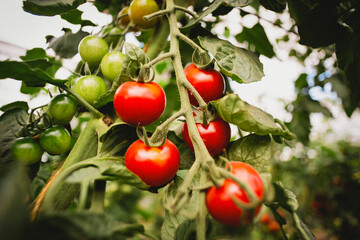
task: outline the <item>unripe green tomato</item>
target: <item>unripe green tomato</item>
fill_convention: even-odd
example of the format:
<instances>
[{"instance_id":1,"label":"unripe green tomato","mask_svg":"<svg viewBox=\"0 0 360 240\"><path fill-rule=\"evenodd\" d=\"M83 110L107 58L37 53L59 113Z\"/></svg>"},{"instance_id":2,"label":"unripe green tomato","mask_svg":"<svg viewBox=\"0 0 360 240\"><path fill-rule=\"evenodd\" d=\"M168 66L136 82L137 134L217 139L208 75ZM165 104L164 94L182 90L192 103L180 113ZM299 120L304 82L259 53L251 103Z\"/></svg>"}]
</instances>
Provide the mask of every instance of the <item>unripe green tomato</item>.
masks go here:
<instances>
[{"instance_id":1,"label":"unripe green tomato","mask_svg":"<svg viewBox=\"0 0 360 240\"><path fill-rule=\"evenodd\" d=\"M118 51L114 51L106 54L103 58L100 64L101 71L105 78L111 81L114 81L120 72L125 55L122 52Z\"/></svg>"},{"instance_id":2,"label":"unripe green tomato","mask_svg":"<svg viewBox=\"0 0 360 240\"><path fill-rule=\"evenodd\" d=\"M13 158L14 160L19 161L27 165L30 165L35 163L39 161L40 160L43 153L43 149L41 148L39 143L35 140L29 137L24 137L26 138L20 138L15 141L10 150Z\"/></svg>"},{"instance_id":3,"label":"unripe green tomato","mask_svg":"<svg viewBox=\"0 0 360 240\"><path fill-rule=\"evenodd\" d=\"M100 37L96 36L88 36L83 39L82 40L79 45L79 53L81 57L84 62L88 63L89 67L93 68L97 67L100 63L103 56L109 51L109 47L106 41Z\"/></svg>"},{"instance_id":4,"label":"unripe green tomato","mask_svg":"<svg viewBox=\"0 0 360 240\"><path fill-rule=\"evenodd\" d=\"M100 96L104 94L107 90L106 85L103 79L97 76L93 75L87 75L81 77L77 79L72 87L73 90L83 98L90 104L93 105Z\"/></svg>"},{"instance_id":5,"label":"unripe green tomato","mask_svg":"<svg viewBox=\"0 0 360 240\"><path fill-rule=\"evenodd\" d=\"M130 5L129 10L129 16L132 22L138 27L142 29L148 29L152 28L156 25L158 18L154 18L149 21L145 21L144 16L145 16L158 11L159 7L155 0L133 0Z\"/></svg>"},{"instance_id":6,"label":"unripe green tomato","mask_svg":"<svg viewBox=\"0 0 360 240\"><path fill-rule=\"evenodd\" d=\"M125 7L118 13L117 17L124 16L119 19L118 24L125 29L128 25L130 23L130 19L129 15L125 16L123 15L129 14L129 7Z\"/></svg>"},{"instance_id":7,"label":"unripe green tomato","mask_svg":"<svg viewBox=\"0 0 360 240\"><path fill-rule=\"evenodd\" d=\"M60 125L64 125L68 124L76 113L77 111L77 104L74 98L68 95L64 94L60 94L60 95L55 96L51 101L48 109L49 113L53 119L55 124Z\"/></svg>"},{"instance_id":8,"label":"unripe green tomato","mask_svg":"<svg viewBox=\"0 0 360 240\"><path fill-rule=\"evenodd\" d=\"M41 133L40 138L40 144L43 149L50 154L55 155L57 155L65 152L69 150L71 143L71 137L69 133L64 127L60 126L55 126L45 130L45 131Z\"/></svg>"}]
</instances>

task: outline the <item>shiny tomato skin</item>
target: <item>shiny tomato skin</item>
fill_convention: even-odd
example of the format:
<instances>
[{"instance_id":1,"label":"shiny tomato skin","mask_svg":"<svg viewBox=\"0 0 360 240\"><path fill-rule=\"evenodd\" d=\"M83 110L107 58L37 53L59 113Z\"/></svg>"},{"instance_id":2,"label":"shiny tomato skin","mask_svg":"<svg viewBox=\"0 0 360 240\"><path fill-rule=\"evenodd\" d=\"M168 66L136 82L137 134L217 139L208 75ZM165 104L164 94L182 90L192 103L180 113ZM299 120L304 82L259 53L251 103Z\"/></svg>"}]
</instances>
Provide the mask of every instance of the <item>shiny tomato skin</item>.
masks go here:
<instances>
[{"instance_id":1,"label":"shiny tomato skin","mask_svg":"<svg viewBox=\"0 0 360 240\"><path fill-rule=\"evenodd\" d=\"M100 66L101 71L105 78L111 81L114 81L119 74L122 67L122 64L124 60L125 56L122 52L118 51L113 51L108 53L103 57L101 61Z\"/></svg>"},{"instance_id":2,"label":"shiny tomato skin","mask_svg":"<svg viewBox=\"0 0 360 240\"><path fill-rule=\"evenodd\" d=\"M56 155L64 153L69 150L69 149L71 145L71 136L67 129L62 126L54 126L52 127L47 129L43 132L40 135L40 144L43 149L47 152L52 155Z\"/></svg>"},{"instance_id":3,"label":"shiny tomato skin","mask_svg":"<svg viewBox=\"0 0 360 240\"><path fill-rule=\"evenodd\" d=\"M142 179L142 181L151 186L161 186L169 182L176 174L179 168L180 162L180 156L179 152L177 148L170 140L166 140L165 144L160 147L149 147L145 145L145 143L140 140L137 140L129 147L125 155L125 166L131 171Z\"/></svg>"},{"instance_id":4,"label":"shiny tomato skin","mask_svg":"<svg viewBox=\"0 0 360 240\"><path fill-rule=\"evenodd\" d=\"M118 24L125 29L130 22L130 18L129 15L125 16L123 15L129 14L129 7L125 7L118 13L117 17L124 16L119 19Z\"/></svg>"},{"instance_id":5,"label":"shiny tomato skin","mask_svg":"<svg viewBox=\"0 0 360 240\"><path fill-rule=\"evenodd\" d=\"M103 79L97 76L93 75L86 75L77 79L72 87L72 89L91 105L93 105L101 95L103 95L107 90L106 84L105 83Z\"/></svg>"},{"instance_id":6,"label":"shiny tomato skin","mask_svg":"<svg viewBox=\"0 0 360 240\"><path fill-rule=\"evenodd\" d=\"M156 24L158 20L158 18L154 18L148 21L145 20L144 17L145 16L158 11L159 7L155 0L133 0L130 5L128 11L131 22L135 24L136 27L146 30L155 27Z\"/></svg>"},{"instance_id":7,"label":"shiny tomato skin","mask_svg":"<svg viewBox=\"0 0 360 240\"><path fill-rule=\"evenodd\" d=\"M204 142L210 154L210 155L214 156L222 152L222 151L228 144L230 140L231 134L230 124L226 122L219 117L212 121L205 127L201 123L197 123L196 126L202 139ZM188 131L188 127L186 123L182 126L182 136L186 145L193 150L193 145Z\"/></svg>"},{"instance_id":8,"label":"shiny tomato skin","mask_svg":"<svg viewBox=\"0 0 360 240\"><path fill-rule=\"evenodd\" d=\"M145 126L150 124L158 119L162 114L165 108L166 102L166 98L165 93L161 86L154 82L147 83L143 83L128 81L119 86L114 96L114 107L116 112L120 119L129 124L136 126L140 123L140 126Z\"/></svg>"},{"instance_id":9,"label":"shiny tomato skin","mask_svg":"<svg viewBox=\"0 0 360 240\"><path fill-rule=\"evenodd\" d=\"M52 99L49 105L48 111L51 116L53 119L55 124L62 125L70 124L69 123L72 119L76 113L78 107L76 101L72 96L65 94L59 94Z\"/></svg>"},{"instance_id":10,"label":"shiny tomato skin","mask_svg":"<svg viewBox=\"0 0 360 240\"><path fill-rule=\"evenodd\" d=\"M225 82L223 77L218 71L214 70L201 70L193 64L189 64L184 71L186 76L188 80L194 87L198 92L205 102L209 102L220 98L223 96L225 89ZM191 104L198 107L198 102L191 92L189 92L189 96Z\"/></svg>"},{"instance_id":11,"label":"shiny tomato skin","mask_svg":"<svg viewBox=\"0 0 360 240\"><path fill-rule=\"evenodd\" d=\"M98 66L103 56L109 51L109 47L106 41L100 37L96 36L86 36L79 44L78 51L83 61L88 63L89 67L92 69Z\"/></svg>"},{"instance_id":12,"label":"shiny tomato skin","mask_svg":"<svg viewBox=\"0 0 360 240\"><path fill-rule=\"evenodd\" d=\"M15 141L11 147L10 151L14 160L24 163L26 165L30 165L40 161L44 151L41 147L39 143L35 140L29 137L24 137L26 138L20 138Z\"/></svg>"},{"instance_id":13,"label":"shiny tomato skin","mask_svg":"<svg viewBox=\"0 0 360 240\"><path fill-rule=\"evenodd\" d=\"M212 217L221 223L231 226L238 226L242 224L249 224L252 220L250 213L246 213L245 219L242 223L242 214L244 214L244 210L238 207L232 200L231 195L236 196L241 201L245 203L249 203L249 200L244 190L239 187L235 182L229 179L225 179L223 185L218 188L214 186L208 189L206 196L206 204L208 211ZM261 200L264 198L265 192L263 183L260 176L255 169L248 164L241 162L231 162L231 172L239 179L247 183L254 192L257 197ZM255 208L254 217L260 212L261 204Z\"/></svg>"}]
</instances>

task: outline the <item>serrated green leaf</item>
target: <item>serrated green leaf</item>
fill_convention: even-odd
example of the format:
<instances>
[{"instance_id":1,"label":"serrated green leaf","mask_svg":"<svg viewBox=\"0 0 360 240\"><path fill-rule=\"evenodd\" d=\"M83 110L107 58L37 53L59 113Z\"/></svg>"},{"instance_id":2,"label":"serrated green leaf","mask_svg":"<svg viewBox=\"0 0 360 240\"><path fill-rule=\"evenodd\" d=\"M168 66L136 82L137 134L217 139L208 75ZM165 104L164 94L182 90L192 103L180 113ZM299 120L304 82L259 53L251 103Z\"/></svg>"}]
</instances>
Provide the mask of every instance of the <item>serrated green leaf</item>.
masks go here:
<instances>
[{"instance_id":1,"label":"serrated green leaf","mask_svg":"<svg viewBox=\"0 0 360 240\"><path fill-rule=\"evenodd\" d=\"M196 221L193 219L187 219L181 223L177 228L175 233L175 237L174 240L189 240L196 239Z\"/></svg>"},{"instance_id":2,"label":"serrated green leaf","mask_svg":"<svg viewBox=\"0 0 360 240\"><path fill-rule=\"evenodd\" d=\"M285 188L281 182L273 182L273 184L275 192L275 197L274 202L276 202L283 208L292 213L294 213L298 208L298 202L294 193L289 190Z\"/></svg>"},{"instance_id":3,"label":"serrated green leaf","mask_svg":"<svg viewBox=\"0 0 360 240\"><path fill-rule=\"evenodd\" d=\"M249 43L249 47L252 46L250 45L255 46L255 50L259 53L269 58L271 58L275 56L275 52L274 52L272 44L270 43L262 25L260 23L256 23L252 28L248 28L244 27L243 28L242 32L236 35L235 37L238 42L243 42L245 41Z\"/></svg>"},{"instance_id":4,"label":"serrated green leaf","mask_svg":"<svg viewBox=\"0 0 360 240\"><path fill-rule=\"evenodd\" d=\"M248 5L252 3L253 0L223 0L225 3L231 6L236 7L243 7Z\"/></svg>"},{"instance_id":5,"label":"serrated green leaf","mask_svg":"<svg viewBox=\"0 0 360 240\"><path fill-rule=\"evenodd\" d=\"M42 48L32 48L34 49L27 50L25 56L21 56L20 58L24 61L34 60L41 59L45 59L47 58L46 51Z\"/></svg>"},{"instance_id":6,"label":"serrated green leaf","mask_svg":"<svg viewBox=\"0 0 360 240\"><path fill-rule=\"evenodd\" d=\"M23 7L24 11L37 15L48 16L52 16L64 13L72 10L75 9L81 4L87 2L84 0L26 0L24 1L23 2Z\"/></svg>"},{"instance_id":7,"label":"serrated green leaf","mask_svg":"<svg viewBox=\"0 0 360 240\"><path fill-rule=\"evenodd\" d=\"M18 137L19 130L21 129L23 124L26 124L28 119L28 115L27 111L23 109L25 107L23 103L21 108L9 108L9 105L1 108L6 112L0 116L0 129L1 133L0 138L0 164L4 164L8 163L12 161L12 157L10 151L12 145Z\"/></svg>"},{"instance_id":8,"label":"serrated green leaf","mask_svg":"<svg viewBox=\"0 0 360 240\"><path fill-rule=\"evenodd\" d=\"M28 103L24 101L15 101L17 102L13 102L2 106L0 108L1 111L5 112L9 111L13 109L22 109L26 111L26 113L29 109Z\"/></svg>"},{"instance_id":9,"label":"serrated green leaf","mask_svg":"<svg viewBox=\"0 0 360 240\"><path fill-rule=\"evenodd\" d=\"M127 124L123 123L117 123L119 124L114 124L109 128L107 132L103 134L100 138L100 142L102 142L100 153L103 156L124 156L127 149L134 141L138 139L136 132L136 128Z\"/></svg>"},{"instance_id":10,"label":"serrated green leaf","mask_svg":"<svg viewBox=\"0 0 360 240\"><path fill-rule=\"evenodd\" d=\"M49 48L53 49L57 55L63 58L71 58L74 56L78 53L78 46L81 40L88 35L90 34L86 32L85 32L80 29L76 34L72 33L71 30L63 29L64 31L65 32L63 36L56 38L52 38L49 43Z\"/></svg>"},{"instance_id":11,"label":"serrated green leaf","mask_svg":"<svg viewBox=\"0 0 360 240\"><path fill-rule=\"evenodd\" d=\"M117 240L127 239L129 237L133 237L137 234L144 233L144 227L139 224L128 224L121 222L115 221L103 214L99 214L90 212L72 212L51 213L41 218L34 222L32 227L37 234L37 239L63 239L72 240L87 239L110 240L108 239Z\"/></svg>"},{"instance_id":12,"label":"serrated green leaf","mask_svg":"<svg viewBox=\"0 0 360 240\"><path fill-rule=\"evenodd\" d=\"M258 57L254 53L242 48L234 46L229 42L225 40L221 40L216 37L212 36L208 36L206 37L199 37L200 42L201 46L211 53L214 57L222 72L227 76L240 83L248 83L258 81L264 76L263 70L263 66Z\"/></svg>"},{"instance_id":13,"label":"serrated green leaf","mask_svg":"<svg viewBox=\"0 0 360 240\"><path fill-rule=\"evenodd\" d=\"M68 81L66 80L57 79L51 76L45 71L41 69L39 64L48 64L46 60L34 60L32 61L21 62L13 61L6 61L0 62L0 79L12 78L13 79L20 80L26 82L27 86L42 87L47 83L53 84L58 86L64 84Z\"/></svg>"},{"instance_id":14,"label":"serrated green leaf","mask_svg":"<svg viewBox=\"0 0 360 240\"><path fill-rule=\"evenodd\" d=\"M253 132L259 135L269 135L267 134L280 135L286 139L291 140L295 138L294 134L287 130L282 129L279 125L277 125L273 117L269 114L256 107L253 106L241 100L237 94L228 94L222 98L211 102L215 107L219 115L226 121L235 125L241 129L248 132Z\"/></svg>"},{"instance_id":15,"label":"serrated green leaf","mask_svg":"<svg viewBox=\"0 0 360 240\"><path fill-rule=\"evenodd\" d=\"M246 136L239 139L232 143L228 153L230 161L239 161L244 162L249 164L253 167L260 173L269 172L269 168L270 164L269 162L272 156L271 148L272 144L270 137L268 135L264 136L260 136L253 134L251 134Z\"/></svg>"},{"instance_id":16,"label":"serrated green leaf","mask_svg":"<svg viewBox=\"0 0 360 240\"><path fill-rule=\"evenodd\" d=\"M61 14L61 18L73 24L79 24L82 26L96 26L96 24L95 24L89 20L83 20L81 16L82 16L83 12L77 9L75 9L68 12Z\"/></svg>"}]
</instances>

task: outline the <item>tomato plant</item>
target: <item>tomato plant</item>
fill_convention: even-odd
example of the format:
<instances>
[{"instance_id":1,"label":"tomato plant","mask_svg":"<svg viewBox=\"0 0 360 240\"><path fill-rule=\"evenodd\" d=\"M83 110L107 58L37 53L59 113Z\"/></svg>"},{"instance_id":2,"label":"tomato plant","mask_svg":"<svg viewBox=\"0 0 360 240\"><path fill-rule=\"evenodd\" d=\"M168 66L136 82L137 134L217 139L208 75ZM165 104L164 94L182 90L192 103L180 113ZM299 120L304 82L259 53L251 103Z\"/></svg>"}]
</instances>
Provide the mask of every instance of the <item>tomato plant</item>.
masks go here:
<instances>
[{"instance_id":1,"label":"tomato plant","mask_svg":"<svg viewBox=\"0 0 360 240\"><path fill-rule=\"evenodd\" d=\"M33 164L39 161L41 158L43 154L43 150L40 146L39 142L29 137L24 137L26 138L21 138L17 139L11 147L11 153L14 159L15 160L23 163L27 165Z\"/></svg>"},{"instance_id":2,"label":"tomato plant","mask_svg":"<svg viewBox=\"0 0 360 240\"><path fill-rule=\"evenodd\" d=\"M165 108L166 102L166 97L164 91L160 85L154 82L148 83L142 83L130 81L122 84L116 91L114 97L114 107L117 114L123 121L132 125L136 126L140 123L140 126L145 126L155 121L160 117L163 112Z\"/></svg>"},{"instance_id":3,"label":"tomato plant","mask_svg":"<svg viewBox=\"0 0 360 240\"><path fill-rule=\"evenodd\" d=\"M260 204L250 211L246 209L238 207L232 200L232 196L245 203L250 203L249 198L245 191L232 180L226 179L220 187L211 187L206 194L206 205L209 212L216 220L224 224L234 226L242 224L247 224L252 223L253 217L257 215L260 209ZM247 184L254 193L257 198L256 200L261 201L265 195L264 185L260 176L254 168L247 164L242 162L230 162L231 170L235 177Z\"/></svg>"},{"instance_id":4,"label":"tomato plant","mask_svg":"<svg viewBox=\"0 0 360 240\"><path fill-rule=\"evenodd\" d=\"M71 143L71 137L69 133L64 127L60 126L55 126L45 130L45 131L41 133L40 138L40 144L43 149L50 154L55 155L61 154L64 153L69 150Z\"/></svg>"},{"instance_id":5,"label":"tomato plant","mask_svg":"<svg viewBox=\"0 0 360 240\"><path fill-rule=\"evenodd\" d=\"M180 160L180 155L178 150L174 144L170 140L166 140L163 146L159 147L148 147L145 143L140 140L137 140L129 147L125 155L125 166L131 171L137 175L147 184L151 186L161 186L169 182L175 175L179 168Z\"/></svg>"},{"instance_id":6,"label":"tomato plant","mask_svg":"<svg viewBox=\"0 0 360 240\"><path fill-rule=\"evenodd\" d=\"M111 81L114 81L119 74L121 69L122 64L125 57L125 56L122 52L118 51L114 51L107 53L102 59L100 65L101 71L105 78Z\"/></svg>"},{"instance_id":7,"label":"tomato plant","mask_svg":"<svg viewBox=\"0 0 360 240\"><path fill-rule=\"evenodd\" d=\"M94 68L98 66L100 64L101 60L105 54L109 52L109 47L106 41L103 39L97 36L87 36L80 42L79 47L79 53L81 57L84 62L88 63L90 68Z\"/></svg>"},{"instance_id":8,"label":"tomato plant","mask_svg":"<svg viewBox=\"0 0 360 240\"><path fill-rule=\"evenodd\" d=\"M60 94L56 96L50 102L48 110L53 119L55 124L61 125L65 125L69 123L76 113L77 111L77 104L74 98L66 94Z\"/></svg>"},{"instance_id":9,"label":"tomato plant","mask_svg":"<svg viewBox=\"0 0 360 240\"><path fill-rule=\"evenodd\" d=\"M219 117L212 121L206 126L205 126L200 123L195 124L199 132L201 137L205 144L208 151L209 151L210 155L214 156L222 152L226 147L229 143L231 135L230 125ZM182 127L182 136L186 145L191 149L194 150L192 142L190 138L188 127L185 122Z\"/></svg>"},{"instance_id":10,"label":"tomato plant","mask_svg":"<svg viewBox=\"0 0 360 240\"><path fill-rule=\"evenodd\" d=\"M97 76L91 75L86 75L88 76L83 76L77 79L72 87L74 91L90 104L94 104L100 96L106 92L106 85L103 79Z\"/></svg>"},{"instance_id":11,"label":"tomato plant","mask_svg":"<svg viewBox=\"0 0 360 240\"><path fill-rule=\"evenodd\" d=\"M144 16L148 15L155 12L159 10L159 7L155 0L133 0L130 5L128 11L131 22L137 27L143 29L148 29L152 28L156 25L157 21L157 18L147 21L144 18Z\"/></svg>"},{"instance_id":12,"label":"tomato plant","mask_svg":"<svg viewBox=\"0 0 360 240\"><path fill-rule=\"evenodd\" d=\"M223 76L217 71L213 69L211 70L202 70L196 67L195 64L191 64L186 67L184 71L187 79L194 87L198 92L205 102L209 102L220 98L223 96L225 88L225 82ZM189 96L191 104L198 107L198 102L191 92L189 92Z\"/></svg>"},{"instance_id":13,"label":"tomato plant","mask_svg":"<svg viewBox=\"0 0 360 240\"><path fill-rule=\"evenodd\" d=\"M349 117L359 105L358 76L359 47L358 4L351 1L345 5L333 0L319 5L318 0L310 1L241 1L218 0L210 1L138 0L86 1L45 1L23 0L23 9L35 17L39 15L59 17L73 26L64 28L63 35L56 37L47 34L47 47L30 49L22 56L5 56L8 60L0 61L0 79L10 78L21 81L20 92L29 96L30 102L16 101L0 107L0 172L1 198L5 204L0 213L0 235L5 239L76 239L80 233L82 239L197 239L273 239L283 234L285 239L315 239L311 231L314 221L300 207L303 198L297 198L288 188L302 169L316 161L318 154L294 154L299 162L290 167L287 176L281 179L274 173L276 164L284 165L282 149L303 144L305 150L310 140L311 112L319 112L331 117L331 112L314 97L312 88L336 91ZM273 70L269 64L273 59L288 60L287 56L297 60L313 73L300 75L295 84L297 96L285 109L292 114L290 122L283 123L276 112L273 116L245 101L248 96L237 91L245 85L260 84L265 74L264 69ZM346 156L341 161L346 168L343 174L337 172L323 182L326 187L330 178L334 180L332 187L339 191L358 192L358 166L354 164L349 167L347 159L356 158L355 154L338 151ZM359 218L348 209L344 209L346 218L340 214L327 222L336 230L340 225L352 233L357 233ZM263 203L273 212L274 220L266 231L253 221ZM22 149L16 151L17 137L24 137L33 143L40 142L38 157L29 159L37 151ZM349 197L328 206L326 213L339 213L338 205L357 206L356 198ZM49 104L37 102L44 93L55 97ZM275 27L280 33L275 40L267 36ZM63 102L68 97L75 100L77 106ZM23 164L12 164L17 159L31 165L24 168ZM288 212L289 219L280 216L280 209ZM201 113L202 121L192 115L194 111ZM102 14L90 14L88 7L98 11ZM91 20L98 15L104 17L104 21ZM338 194L326 194L326 202ZM15 216L3 222L1 216ZM255 89L251 96L262 95ZM231 134L230 125L238 131ZM315 153L324 149L320 147L313 149ZM294 142L295 132L300 143ZM350 237L329 236L328 238L346 238ZM298 179L308 179L309 173ZM344 182L342 176L352 177ZM44 149L50 153L41 156ZM231 27L236 22L240 28ZM306 222L299 217L304 215Z\"/></svg>"}]
</instances>

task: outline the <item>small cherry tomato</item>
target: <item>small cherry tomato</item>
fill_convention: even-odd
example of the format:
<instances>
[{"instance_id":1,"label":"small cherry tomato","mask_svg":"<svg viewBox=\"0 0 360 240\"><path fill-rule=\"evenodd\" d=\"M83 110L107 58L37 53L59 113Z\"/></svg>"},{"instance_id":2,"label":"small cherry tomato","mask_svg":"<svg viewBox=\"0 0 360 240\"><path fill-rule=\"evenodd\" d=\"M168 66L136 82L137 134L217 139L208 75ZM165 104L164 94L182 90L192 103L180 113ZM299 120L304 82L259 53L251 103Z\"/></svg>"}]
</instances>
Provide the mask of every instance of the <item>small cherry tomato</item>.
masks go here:
<instances>
[{"instance_id":1,"label":"small cherry tomato","mask_svg":"<svg viewBox=\"0 0 360 240\"><path fill-rule=\"evenodd\" d=\"M117 27L108 27L110 28L106 28L103 32L103 34L108 34L105 38L105 39L109 46L112 46L112 48L116 48L115 47L119 41L120 37L120 35L123 31L123 30Z\"/></svg>"},{"instance_id":2,"label":"small cherry tomato","mask_svg":"<svg viewBox=\"0 0 360 240\"><path fill-rule=\"evenodd\" d=\"M69 123L70 122L77 111L77 104L74 98L68 95L64 94L60 94L60 95L55 96L51 101L48 109L49 113L53 119L55 124L61 125L65 125Z\"/></svg>"},{"instance_id":3,"label":"small cherry tomato","mask_svg":"<svg viewBox=\"0 0 360 240\"><path fill-rule=\"evenodd\" d=\"M129 147L125 155L125 165L128 169L139 177L142 181L151 186L161 186L167 183L174 178L179 167L180 161L180 156L179 152L177 148L170 140L166 140L165 144L160 147L149 147L145 145L145 143L140 140L137 140Z\"/></svg>"},{"instance_id":4,"label":"small cherry tomato","mask_svg":"<svg viewBox=\"0 0 360 240\"><path fill-rule=\"evenodd\" d=\"M125 29L128 25L130 22L129 11L129 7L125 7L118 13L117 17L124 16L119 19L118 24ZM129 14L126 16L124 15Z\"/></svg>"},{"instance_id":5,"label":"small cherry tomato","mask_svg":"<svg viewBox=\"0 0 360 240\"><path fill-rule=\"evenodd\" d=\"M222 152L222 151L228 144L230 140L231 134L230 125L219 117L212 121L205 127L201 123L197 123L196 126L204 143L209 151L210 155L214 156ZM192 142L188 131L188 127L185 122L182 128L182 136L186 145L191 149L194 150Z\"/></svg>"},{"instance_id":6,"label":"small cherry tomato","mask_svg":"<svg viewBox=\"0 0 360 240\"><path fill-rule=\"evenodd\" d=\"M88 63L90 68L94 68L98 66L103 56L109 51L109 47L106 41L103 39L97 36L87 36L80 42L78 51L83 61Z\"/></svg>"},{"instance_id":7,"label":"small cherry tomato","mask_svg":"<svg viewBox=\"0 0 360 240\"><path fill-rule=\"evenodd\" d=\"M29 137L24 137L26 138L21 138L17 139L11 147L10 151L14 160L17 161L21 162L27 165L29 165L33 164L37 162L41 159L43 152L43 150L40 145L37 141Z\"/></svg>"},{"instance_id":8,"label":"small cherry tomato","mask_svg":"<svg viewBox=\"0 0 360 240\"><path fill-rule=\"evenodd\" d=\"M73 90L88 102L88 103L93 105L101 95L102 95L107 91L106 86L106 85L103 79L97 76L93 75L86 75L88 76L83 76L77 79L72 87Z\"/></svg>"},{"instance_id":9,"label":"small cherry tomato","mask_svg":"<svg viewBox=\"0 0 360 240\"><path fill-rule=\"evenodd\" d=\"M120 119L129 124L136 126L140 123L140 126L144 126L149 124L155 121L160 117L163 112L165 108L166 102L166 97L164 91L160 85L154 82L147 83L143 83L128 81L119 86L114 96L114 107L116 112Z\"/></svg>"},{"instance_id":10,"label":"small cherry tomato","mask_svg":"<svg viewBox=\"0 0 360 240\"><path fill-rule=\"evenodd\" d=\"M101 71L105 78L111 81L114 81L119 74L122 66L123 61L125 57L125 56L122 52L118 51L114 51L107 53L102 59L100 65Z\"/></svg>"},{"instance_id":11,"label":"small cherry tomato","mask_svg":"<svg viewBox=\"0 0 360 240\"><path fill-rule=\"evenodd\" d=\"M255 217L260 211L261 205L257 206L254 210L254 215L244 209L238 207L233 201L231 196L236 197L240 202L249 203L250 201L245 191L233 181L229 179L225 179L223 185L218 188L214 186L208 189L206 196L206 204L208 211L212 217L221 223L232 226L237 226L241 224L248 224L252 222L252 217ZM241 162L230 162L231 166L231 172L240 180L246 183L254 193L259 200L263 199L265 194L264 185L260 176L255 169L248 164ZM247 214L244 217L243 214Z\"/></svg>"},{"instance_id":12,"label":"small cherry tomato","mask_svg":"<svg viewBox=\"0 0 360 240\"><path fill-rule=\"evenodd\" d=\"M205 102L209 102L220 98L223 96L225 88L225 82L223 77L218 71L214 70L201 70L194 65L195 64L190 64L184 71L186 76L188 80L194 87L198 92ZM198 102L191 92L189 92L189 96L191 104L198 107Z\"/></svg>"},{"instance_id":13,"label":"small cherry tomato","mask_svg":"<svg viewBox=\"0 0 360 240\"><path fill-rule=\"evenodd\" d=\"M145 30L148 29L152 28L156 25L158 18L151 19L150 21L146 21L143 16L145 16L158 11L159 7L155 0L133 0L130 5L128 13L129 13L130 20L138 27Z\"/></svg>"},{"instance_id":14,"label":"small cherry tomato","mask_svg":"<svg viewBox=\"0 0 360 240\"><path fill-rule=\"evenodd\" d=\"M43 149L50 154L55 155L61 154L69 150L71 143L71 137L69 133L64 127L60 126L55 126L45 130L45 131L41 133L40 138L40 144Z\"/></svg>"}]
</instances>

